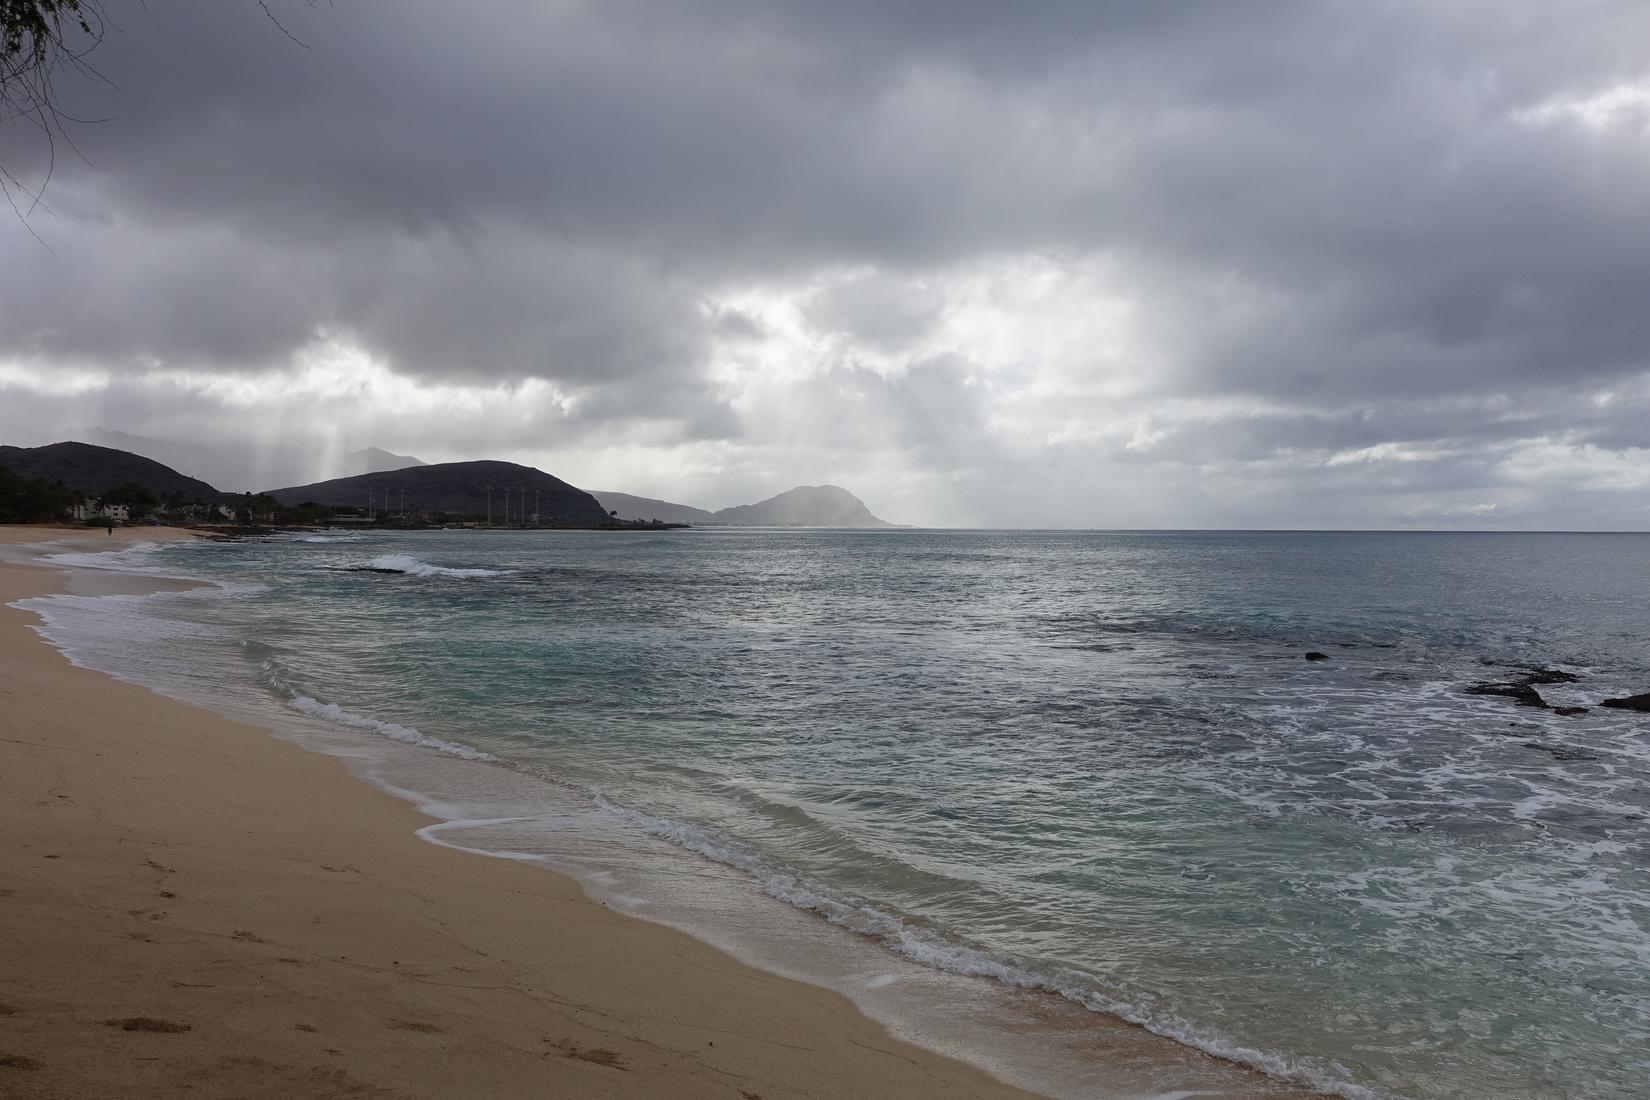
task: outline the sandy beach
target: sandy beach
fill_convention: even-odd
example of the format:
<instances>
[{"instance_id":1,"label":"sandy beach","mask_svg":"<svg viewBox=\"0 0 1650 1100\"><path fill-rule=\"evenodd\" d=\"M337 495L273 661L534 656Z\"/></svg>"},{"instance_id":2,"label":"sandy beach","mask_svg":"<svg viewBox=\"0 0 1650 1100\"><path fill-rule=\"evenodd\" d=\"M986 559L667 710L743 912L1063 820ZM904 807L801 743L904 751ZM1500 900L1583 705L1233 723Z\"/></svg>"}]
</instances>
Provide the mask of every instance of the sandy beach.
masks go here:
<instances>
[{"instance_id":1,"label":"sandy beach","mask_svg":"<svg viewBox=\"0 0 1650 1100\"><path fill-rule=\"evenodd\" d=\"M683 934L611 913L568 880L541 869L436 847L414 837L428 818L348 775L338 761L305 752L268 734L74 666L30 630L31 614L0 606L0 977L0 1095L19 1098L144 1097L711 1097L752 1100L792 1097L1028 1097L974 1069L894 1039L839 995L751 969ZM61 571L0 563L0 604L66 589ZM7 544L79 537L106 549L110 536L52 529L0 529ZM185 532L131 528L113 538L191 537Z\"/></svg>"}]
</instances>

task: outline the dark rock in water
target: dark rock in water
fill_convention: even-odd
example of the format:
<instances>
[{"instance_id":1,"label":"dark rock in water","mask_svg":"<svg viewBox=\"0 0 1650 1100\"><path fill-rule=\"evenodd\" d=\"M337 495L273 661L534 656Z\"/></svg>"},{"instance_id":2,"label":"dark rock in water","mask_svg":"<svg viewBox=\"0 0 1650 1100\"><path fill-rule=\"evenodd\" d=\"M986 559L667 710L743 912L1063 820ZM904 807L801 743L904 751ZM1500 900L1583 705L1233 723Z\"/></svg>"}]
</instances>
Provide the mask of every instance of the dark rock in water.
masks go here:
<instances>
[{"instance_id":1,"label":"dark rock in water","mask_svg":"<svg viewBox=\"0 0 1650 1100\"><path fill-rule=\"evenodd\" d=\"M1516 679L1520 682L1530 685L1547 685L1579 682L1580 677L1575 674L1556 669L1544 668L1531 668Z\"/></svg>"},{"instance_id":2,"label":"dark rock in water","mask_svg":"<svg viewBox=\"0 0 1650 1100\"><path fill-rule=\"evenodd\" d=\"M342 567L340 571L361 572L395 575L405 575L405 569L371 566L350 566Z\"/></svg>"},{"instance_id":3,"label":"dark rock in water","mask_svg":"<svg viewBox=\"0 0 1650 1100\"><path fill-rule=\"evenodd\" d=\"M1563 716L1574 716L1588 713L1590 708L1583 706L1561 706L1552 709L1555 714Z\"/></svg>"},{"instance_id":4,"label":"dark rock in water","mask_svg":"<svg viewBox=\"0 0 1650 1100\"><path fill-rule=\"evenodd\" d=\"M1510 698L1520 705L1542 708L1547 708L1547 703L1533 687L1524 683L1496 683L1480 682L1467 687L1464 692L1471 695L1505 697Z\"/></svg>"},{"instance_id":5,"label":"dark rock in water","mask_svg":"<svg viewBox=\"0 0 1650 1100\"><path fill-rule=\"evenodd\" d=\"M1507 669L1519 674L1508 678L1510 682L1518 682L1534 685L1545 685L1580 682L1581 676L1558 669L1541 666L1505 662L1485 658L1478 662L1487 667Z\"/></svg>"},{"instance_id":6,"label":"dark rock in water","mask_svg":"<svg viewBox=\"0 0 1650 1100\"><path fill-rule=\"evenodd\" d=\"M1304 659L1308 661L1320 661L1329 659L1327 654L1316 651L1310 651L1304 654Z\"/></svg>"},{"instance_id":7,"label":"dark rock in water","mask_svg":"<svg viewBox=\"0 0 1650 1100\"><path fill-rule=\"evenodd\" d=\"M1530 666L1500 665L1504 667L1518 669L1521 674L1502 682L1480 682L1465 688L1467 694L1510 698L1520 705L1546 709L1548 704L1535 689L1537 685L1565 684L1578 682L1580 678L1575 674L1558 669ZM1557 713L1567 715L1586 713L1585 707L1563 707L1557 709ZM1646 701L1650 701L1650 696L1645 696Z\"/></svg>"},{"instance_id":8,"label":"dark rock in water","mask_svg":"<svg viewBox=\"0 0 1650 1100\"><path fill-rule=\"evenodd\" d=\"M1619 698L1602 700L1599 705L1607 708L1631 710L1643 712L1650 712L1650 693L1645 693Z\"/></svg>"},{"instance_id":9,"label":"dark rock in water","mask_svg":"<svg viewBox=\"0 0 1650 1100\"><path fill-rule=\"evenodd\" d=\"M1578 749L1532 741L1525 743L1524 747L1546 752L1555 759L1561 761L1594 761L1599 759L1594 755Z\"/></svg>"}]
</instances>

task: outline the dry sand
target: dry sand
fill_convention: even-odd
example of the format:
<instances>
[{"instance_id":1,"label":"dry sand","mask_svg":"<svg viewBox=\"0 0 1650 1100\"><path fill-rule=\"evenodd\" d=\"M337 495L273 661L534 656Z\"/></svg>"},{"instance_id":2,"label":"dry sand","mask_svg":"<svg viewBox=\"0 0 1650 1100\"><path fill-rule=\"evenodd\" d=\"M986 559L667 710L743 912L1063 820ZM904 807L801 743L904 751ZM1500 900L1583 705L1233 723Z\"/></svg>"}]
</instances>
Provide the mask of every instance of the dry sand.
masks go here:
<instances>
[{"instance_id":1,"label":"dry sand","mask_svg":"<svg viewBox=\"0 0 1650 1100\"><path fill-rule=\"evenodd\" d=\"M412 835L429 820L409 806L350 777L338 763L223 718L74 667L28 628L32 615L0 606L0 1095L9 1098L160 1097L409 1097L910 1098L1027 1097L973 1069L893 1039L840 995L760 972L673 930L622 917L585 898L572 881L532 867L431 846ZM0 563L0 604L65 588L59 571ZM0 543L73 537L109 547L104 532L0 528ZM141 527L117 531L114 538L190 537Z\"/></svg>"}]
</instances>

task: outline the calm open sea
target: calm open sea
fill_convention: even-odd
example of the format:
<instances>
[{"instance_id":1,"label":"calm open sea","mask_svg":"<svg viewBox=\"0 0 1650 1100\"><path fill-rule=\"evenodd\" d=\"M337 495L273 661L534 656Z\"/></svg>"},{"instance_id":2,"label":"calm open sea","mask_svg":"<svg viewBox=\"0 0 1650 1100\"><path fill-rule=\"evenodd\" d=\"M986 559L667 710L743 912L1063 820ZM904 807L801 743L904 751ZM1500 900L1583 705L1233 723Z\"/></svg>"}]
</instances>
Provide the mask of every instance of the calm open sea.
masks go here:
<instances>
[{"instance_id":1,"label":"calm open sea","mask_svg":"<svg viewBox=\"0 0 1650 1100\"><path fill-rule=\"evenodd\" d=\"M1650 1078L1650 716L1596 708L1601 698L1650 691L1650 535L938 532L697 530L653 533L495 532L332 534L156 549L70 560L209 577L219 586L182 596L34 600L54 638L84 663L241 715L286 718L337 733L331 746L457 821L440 840L570 862L615 904L696 926L738 948L750 916L727 897L778 900L863 934L849 938L813 917L775 926L885 956L884 986L920 969L1040 991L1285 1078L1355 1097L1644 1098ZM1592 708L1569 716L1462 689L1520 676L1519 666L1568 670L1580 679L1536 688L1552 705ZM720 903L687 885L715 880Z\"/></svg>"}]
</instances>

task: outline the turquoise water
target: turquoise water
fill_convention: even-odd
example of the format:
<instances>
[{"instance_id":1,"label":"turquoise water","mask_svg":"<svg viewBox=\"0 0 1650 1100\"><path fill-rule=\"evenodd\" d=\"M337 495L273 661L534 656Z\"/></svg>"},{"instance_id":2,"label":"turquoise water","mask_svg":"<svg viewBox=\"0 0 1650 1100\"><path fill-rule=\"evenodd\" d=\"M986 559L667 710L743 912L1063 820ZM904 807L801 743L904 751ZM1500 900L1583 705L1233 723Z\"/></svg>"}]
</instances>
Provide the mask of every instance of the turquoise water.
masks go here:
<instances>
[{"instance_id":1,"label":"turquoise water","mask_svg":"<svg viewBox=\"0 0 1650 1100\"><path fill-rule=\"evenodd\" d=\"M227 582L226 594L122 604L123 626L105 603L94 628L133 676L247 697L458 758L490 759L555 780L601 813L746 874L751 886L861 932L921 963L1042 989L1287 1078L1354 1096L1641 1097L1650 1091L1650 732L1646 716L1603 709L1567 717L1461 691L1521 665L1562 667L1581 679L1539 688L1555 706L1650 690L1650 537L1627 535L694 531L659 533L435 533L326 535L162 550L150 560Z\"/></svg>"}]
</instances>

